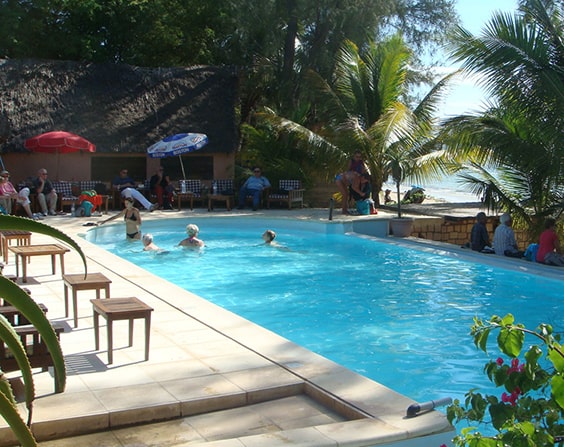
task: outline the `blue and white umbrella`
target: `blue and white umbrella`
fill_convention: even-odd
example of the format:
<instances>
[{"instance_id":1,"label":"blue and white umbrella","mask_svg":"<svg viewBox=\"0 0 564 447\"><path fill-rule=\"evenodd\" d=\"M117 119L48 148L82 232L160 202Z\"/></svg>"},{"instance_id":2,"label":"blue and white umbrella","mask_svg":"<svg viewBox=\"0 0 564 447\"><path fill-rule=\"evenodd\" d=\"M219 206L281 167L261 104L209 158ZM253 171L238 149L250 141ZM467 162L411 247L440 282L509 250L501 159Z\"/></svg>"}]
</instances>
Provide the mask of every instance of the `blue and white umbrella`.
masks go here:
<instances>
[{"instance_id":1,"label":"blue and white umbrella","mask_svg":"<svg viewBox=\"0 0 564 447\"><path fill-rule=\"evenodd\" d=\"M186 178L184 167L181 155L198 150L205 146L208 142L208 138L205 134L195 133L181 133L179 134L171 135L150 146L147 150L149 157L154 158L164 158L178 155L180 160L182 170L183 178Z\"/></svg>"}]
</instances>

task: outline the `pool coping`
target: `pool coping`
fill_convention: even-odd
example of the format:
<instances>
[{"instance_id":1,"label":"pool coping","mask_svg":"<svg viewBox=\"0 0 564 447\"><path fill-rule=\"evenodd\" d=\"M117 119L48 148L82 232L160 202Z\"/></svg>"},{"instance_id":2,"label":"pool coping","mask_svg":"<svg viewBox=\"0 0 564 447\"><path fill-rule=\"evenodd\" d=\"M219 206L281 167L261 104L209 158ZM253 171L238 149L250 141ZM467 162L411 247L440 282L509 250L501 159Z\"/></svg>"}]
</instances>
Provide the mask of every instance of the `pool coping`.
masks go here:
<instances>
[{"instance_id":1,"label":"pool coping","mask_svg":"<svg viewBox=\"0 0 564 447\"><path fill-rule=\"evenodd\" d=\"M49 374L36 374L38 397L35 403L33 431L39 439L51 439L57 435L73 436L83 432L109 429L116 426L163 418L179 417L196 408L207 412L225 405L239 405L260 399L273 398L292 392L304 392L351 420L337 423L291 430L286 433L268 434L216 442L212 445L306 445L341 445L356 446L391 445L398 441L411 441L401 445L415 445L431 435L433 445L448 444L454 433L443 413L432 411L413 418L406 418L406 410L414 401L310 351L143 270L77 236L84 232L83 220L59 217L46 221L77 239L87 256L90 271L101 271L112 279L112 288L138 296L168 318L187 318L198 333L213 340L213 344L199 343L199 349L214 349L219 337L227 344L240 347L259 366L201 375L200 380L226 380L237 385L239 400L231 393L209 395L199 399L184 395L180 397L170 392L173 383L188 381L184 376L127 385L128 371L144 365L127 357L112 368L89 373L88 382L80 382L80 374L71 375L66 393L56 395L52 394L53 382ZM90 344L93 337L92 321L87 300L79 297L81 318L78 329L67 328L62 341L65 354L71 356L86 352L105 363L106 357L104 349L94 353L84 348L84 343ZM40 276L36 272L46 273L46 281L28 283L33 296L41 300L53 297L49 305L49 316L62 313L62 279L49 275L49 262L43 262L41 266L34 266L30 274ZM168 390L164 392L147 393L135 407L115 406L106 394L116 393L116 387L129 388L137 393L151 389ZM78 255L71 253L66 257L67 273L77 273L82 270ZM159 321L158 317L153 319L152 335L167 333L167 320ZM13 437L5 424L0 424L2 446ZM72 417L61 417L60 405L72 411ZM174 218L186 218L196 213L177 213ZM163 217L155 213L142 216L149 219ZM264 381L259 385L249 382L249 377ZM95 386L90 385L95 375L101 375ZM99 382L107 382L104 375L112 382L103 387ZM346 219L335 222L349 224L353 220ZM45 237L35 234L33 243ZM80 341L70 341L72 336L82 337ZM203 213L197 217L218 217ZM154 366L151 359L146 366Z\"/></svg>"}]
</instances>

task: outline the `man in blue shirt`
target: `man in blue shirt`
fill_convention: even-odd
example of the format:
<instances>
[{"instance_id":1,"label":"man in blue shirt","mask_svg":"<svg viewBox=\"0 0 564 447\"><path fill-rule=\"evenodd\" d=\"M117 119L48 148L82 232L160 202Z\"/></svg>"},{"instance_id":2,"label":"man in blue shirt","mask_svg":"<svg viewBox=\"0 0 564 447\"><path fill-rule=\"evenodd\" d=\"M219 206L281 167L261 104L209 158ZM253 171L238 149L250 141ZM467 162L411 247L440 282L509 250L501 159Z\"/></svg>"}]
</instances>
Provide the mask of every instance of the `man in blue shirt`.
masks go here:
<instances>
[{"instance_id":1,"label":"man in blue shirt","mask_svg":"<svg viewBox=\"0 0 564 447\"><path fill-rule=\"evenodd\" d=\"M267 178L261 175L261 169L256 166L253 170L253 176L249 177L246 181L242 186L240 190L239 197L239 204L238 209L243 209L245 204L245 199L247 195L252 195L253 199L253 211L256 211L260 203L261 195L264 189L272 187Z\"/></svg>"}]
</instances>

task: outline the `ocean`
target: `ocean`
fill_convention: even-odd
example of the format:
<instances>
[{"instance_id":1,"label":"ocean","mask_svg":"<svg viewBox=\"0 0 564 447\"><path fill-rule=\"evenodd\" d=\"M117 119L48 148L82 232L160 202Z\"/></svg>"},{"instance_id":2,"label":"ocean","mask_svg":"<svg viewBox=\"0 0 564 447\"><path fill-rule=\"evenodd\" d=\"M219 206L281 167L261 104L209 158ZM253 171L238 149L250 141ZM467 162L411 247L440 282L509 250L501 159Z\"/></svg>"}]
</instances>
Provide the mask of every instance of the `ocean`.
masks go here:
<instances>
[{"instance_id":1,"label":"ocean","mask_svg":"<svg viewBox=\"0 0 564 447\"><path fill-rule=\"evenodd\" d=\"M458 203L479 202L481 198L471 193L467 192L463 186L459 184L458 176L448 176L438 180L426 183L419 184L407 183L401 185L401 190L402 196L414 186L421 186L425 191L426 197L441 201L452 203ZM383 190L388 189L392 189L392 197L395 201L395 184L390 181L383 184Z\"/></svg>"}]
</instances>

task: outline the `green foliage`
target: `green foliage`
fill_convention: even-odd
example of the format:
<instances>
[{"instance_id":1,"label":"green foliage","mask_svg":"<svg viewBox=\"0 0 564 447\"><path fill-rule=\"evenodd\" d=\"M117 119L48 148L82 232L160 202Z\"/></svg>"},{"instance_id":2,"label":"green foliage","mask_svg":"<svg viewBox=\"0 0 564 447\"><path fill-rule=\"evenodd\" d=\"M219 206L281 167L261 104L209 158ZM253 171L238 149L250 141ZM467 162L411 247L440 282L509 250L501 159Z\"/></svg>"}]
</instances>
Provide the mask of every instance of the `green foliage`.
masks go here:
<instances>
[{"instance_id":1,"label":"green foliage","mask_svg":"<svg viewBox=\"0 0 564 447\"><path fill-rule=\"evenodd\" d=\"M441 137L450 150L453 159L465 159L462 165L466 170L461 178L469 191L484 198L484 203L493 211L510 211L520 226L529 229L532 237L538 236L543 219L548 216L558 218L562 213L564 174L564 147L561 142L564 131L564 14L561 0L522 0L518 15L496 13L478 37L459 27L453 35L454 46L452 52L455 62L462 64L462 71L467 75L476 77L493 99L482 112L455 117L446 121Z\"/></svg>"},{"instance_id":2,"label":"green foliage","mask_svg":"<svg viewBox=\"0 0 564 447\"><path fill-rule=\"evenodd\" d=\"M512 359L508 365L501 356L487 363L484 370L488 378L495 386L504 389L500 396L483 395L475 390L470 390L466 395L464 403L457 400L447 408L447 416L450 422L466 421L470 424L491 424L498 433L492 436L485 436L472 426L462 429L454 441L457 446L481 447L496 446L553 446L564 434L564 380L563 376L564 352L560 343L560 334L554 334L551 325L542 324L534 331L527 329L524 325L515 323L513 315L509 314L503 317L494 316L487 322L475 317L471 332L475 346L487 353L488 336L497 331L497 346L503 354ZM533 344L524 350L526 335L540 341L540 345ZM525 362L518 360L522 354Z\"/></svg>"},{"instance_id":3,"label":"green foliage","mask_svg":"<svg viewBox=\"0 0 564 447\"><path fill-rule=\"evenodd\" d=\"M19 337L8 321L0 314L0 337L13 353L22 374L28 418L27 425L19 414L12 391L7 379L0 369L0 413L12 429L20 442L24 447L37 445L29 428L31 424L32 406L35 395L31 366L25 349ZM38 331L46 345L53 360L56 381L55 392L63 392L66 384L66 375L64 359L60 344L56 334L48 319L38 305L23 289L5 277L0 276L0 296L18 310ZM74 248L81 257L86 271L86 258L79 245L69 237L58 230L40 222L13 216L0 215L0 230L25 230L43 234L56 238Z\"/></svg>"}]
</instances>

